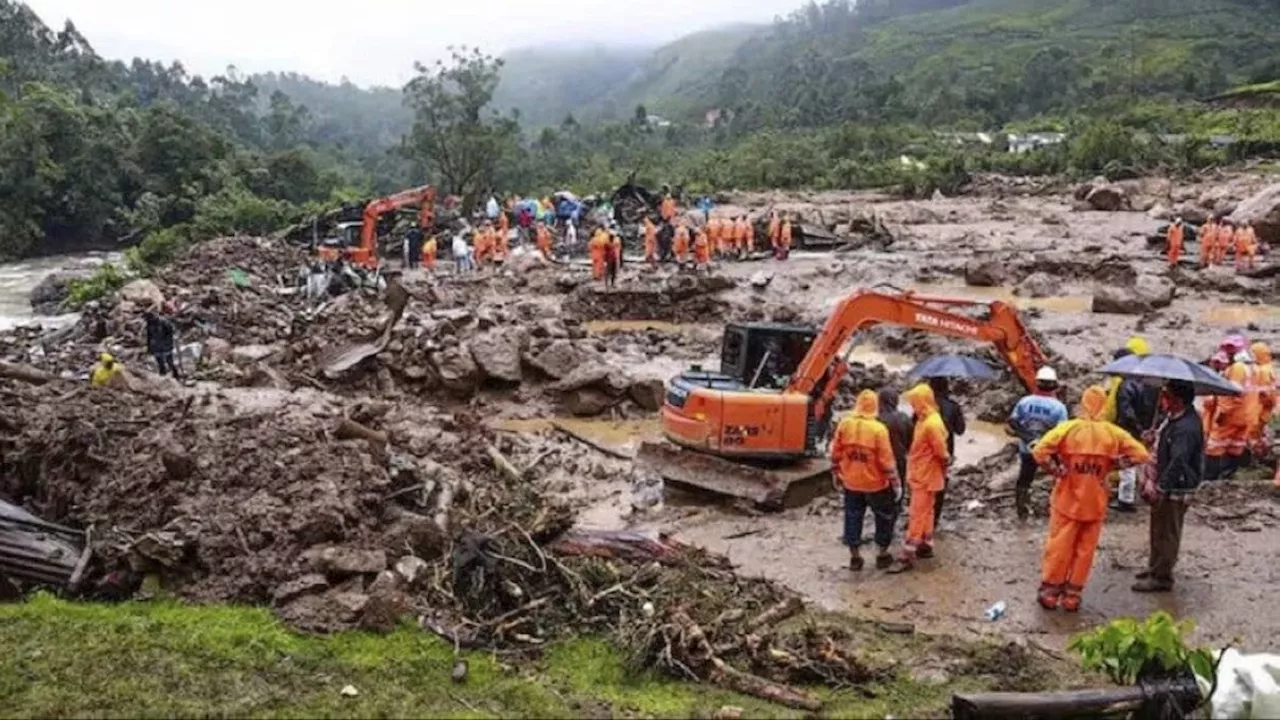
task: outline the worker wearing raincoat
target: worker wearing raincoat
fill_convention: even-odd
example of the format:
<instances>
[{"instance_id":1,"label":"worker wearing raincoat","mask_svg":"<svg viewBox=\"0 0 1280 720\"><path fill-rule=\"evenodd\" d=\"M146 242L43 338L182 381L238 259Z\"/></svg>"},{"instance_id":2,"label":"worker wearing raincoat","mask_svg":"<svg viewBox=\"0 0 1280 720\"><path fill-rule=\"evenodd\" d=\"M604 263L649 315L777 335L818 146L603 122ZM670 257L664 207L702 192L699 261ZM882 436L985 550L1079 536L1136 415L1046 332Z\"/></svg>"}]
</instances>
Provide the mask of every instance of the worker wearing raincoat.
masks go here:
<instances>
[{"instance_id":1,"label":"worker wearing raincoat","mask_svg":"<svg viewBox=\"0 0 1280 720\"><path fill-rule=\"evenodd\" d=\"M421 256L424 267L430 272L435 272L438 249L438 242L436 237L432 236L423 244Z\"/></svg>"},{"instance_id":2,"label":"worker wearing raincoat","mask_svg":"<svg viewBox=\"0 0 1280 720\"><path fill-rule=\"evenodd\" d=\"M1038 598L1041 607L1052 610L1060 607L1069 612L1078 612L1083 591L1090 574L1110 495L1107 478L1117 460L1139 465L1150 460L1150 452L1129 433L1102 418L1107 392L1098 386L1091 386L1084 392L1078 417L1061 424L1044 435L1036 445L1033 454L1037 463L1046 468L1057 478L1051 498L1049 530L1043 554L1042 577Z\"/></svg>"},{"instance_id":3,"label":"worker wearing raincoat","mask_svg":"<svg viewBox=\"0 0 1280 720\"><path fill-rule=\"evenodd\" d=\"M676 213L676 204L675 200L670 193L667 193L662 200L660 208L660 214L664 222L671 223L675 219Z\"/></svg>"},{"instance_id":4,"label":"worker wearing raincoat","mask_svg":"<svg viewBox=\"0 0 1280 720\"><path fill-rule=\"evenodd\" d=\"M540 220L536 223L535 230L535 237L536 247L545 259L551 259L552 253L552 235L545 222Z\"/></svg>"},{"instance_id":5,"label":"worker wearing raincoat","mask_svg":"<svg viewBox=\"0 0 1280 720\"><path fill-rule=\"evenodd\" d=\"M475 234L473 245L474 245L474 254L475 264L477 268L483 266L486 260L492 258L493 248L493 231L491 223L487 222Z\"/></svg>"},{"instance_id":6,"label":"worker wearing raincoat","mask_svg":"<svg viewBox=\"0 0 1280 720\"><path fill-rule=\"evenodd\" d=\"M1251 224L1245 223L1237 230L1235 238L1236 266L1237 272L1254 269L1254 258L1257 251L1257 239L1256 234Z\"/></svg>"},{"instance_id":7,"label":"worker wearing raincoat","mask_svg":"<svg viewBox=\"0 0 1280 720\"><path fill-rule=\"evenodd\" d=\"M1183 220L1180 216L1169 228L1167 232L1167 245L1166 250L1169 267L1173 267L1177 265L1180 259L1183 249L1185 233Z\"/></svg>"},{"instance_id":8,"label":"worker wearing raincoat","mask_svg":"<svg viewBox=\"0 0 1280 720\"><path fill-rule=\"evenodd\" d=\"M588 249L592 267L592 276L594 280L599 281L604 280L606 272L607 254L610 243L609 233L601 226L596 231L588 243Z\"/></svg>"},{"instance_id":9,"label":"worker wearing raincoat","mask_svg":"<svg viewBox=\"0 0 1280 720\"><path fill-rule=\"evenodd\" d=\"M93 387L106 387L123 372L123 366L117 362L112 354L104 352L99 355L99 360L93 367L90 374L90 382Z\"/></svg>"},{"instance_id":10,"label":"worker wearing raincoat","mask_svg":"<svg viewBox=\"0 0 1280 720\"><path fill-rule=\"evenodd\" d=\"M793 239L791 218L787 217L783 221L780 236L780 240L778 245L775 249L775 256L780 260L785 260L789 255Z\"/></svg>"},{"instance_id":11,"label":"worker wearing raincoat","mask_svg":"<svg viewBox=\"0 0 1280 720\"><path fill-rule=\"evenodd\" d=\"M735 225L736 244L739 255L746 255L754 252L754 246L753 229L746 215L739 217Z\"/></svg>"},{"instance_id":12,"label":"worker wearing raincoat","mask_svg":"<svg viewBox=\"0 0 1280 720\"><path fill-rule=\"evenodd\" d=\"M1255 456L1264 456L1270 453L1270 442L1268 430L1271 419L1274 415L1277 403L1277 381L1271 352L1268 345L1262 342L1254 342L1250 349L1251 354L1254 358L1253 379L1254 386L1259 395L1260 407L1256 425L1251 433L1253 452Z\"/></svg>"},{"instance_id":13,"label":"worker wearing raincoat","mask_svg":"<svg viewBox=\"0 0 1280 720\"><path fill-rule=\"evenodd\" d=\"M932 543L934 527L935 494L945 486L945 473L952 459L947 448L948 434L932 390L927 384L919 384L904 395L914 413L916 420L911 447L908 454L907 475L906 482L911 492L907 532L899 564L892 571L899 572L909 569L917 558L925 559L933 557Z\"/></svg>"},{"instance_id":14,"label":"worker wearing raincoat","mask_svg":"<svg viewBox=\"0 0 1280 720\"><path fill-rule=\"evenodd\" d=\"M673 245L673 251L676 257L678 263L682 264L687 261L690 247L690 235L689 230L685 225L682 219L676 228Z\"/></svg>"},{"instance_id":15,"label":"worker wearing raincoat","mask_svg":"<svg viewBox=\"0 0 1280 720\"><path fill-rule=\"evenodd\" d=\"M706 232L712 253L721 256L725 253L726 240L724 231L726 227L720 218L710 218L706 224Z\"/></svg>"},{"instance_id":16,"label":"worker wearing raincoat","mask_svg":"<svg viewBox=\"0 0 1280 720\"><path fill-rule=\"evenodd\" d=\"M1213 264L1218 265L1225 263L1229 250L1234 246L1235 228L1229 221L1224 220L1218 225L1217 240L1214 246L1214 260Z\"/></svg>"},{"instance_id":17,"label":"worker wearing raincoat","mask_svg":"<svg viewBox=\"0 0 1280 720\"><path fill-rule=\"evenodd\" d=\"M831 457L835 475L836 489L844 493L844 541L850 552L850 570L859 571L865 566L859 550L862 543L862 533L866 510L872 511L875 527L874 539L878 549L876 567L884 570L893 563L889 552L897 515L897 501L901 493L901 484L888 428L879 418L879 399L873 390L864 390L857 397L854 410L838 423L831 445Z\"/></svg>"},{"instance_id":18,"label":"worker wearing raincoat","mask_svg":"<svg viewBox=\"0 0 1280 720\"><path fill-rule=\"evenodd\" d=\"M707 269L711 259L711 244L707 234L702 228L696 230L693 247L695 263L698 269Z\"/></svg>"},{"instance_id":19,"label":"worker wearing raincoat","mask_svg":"<svg viewBox=\"0 0 1280 720\"><path fill-rule=\"evenodd\" d=\"M773 211L770 215L768 237L771 247L777 247L781 240L781 220L777 212Z\"/></svg>"},{"instance_id":20,"label":"worker wearing raincoat","mask_svg":"<svg viewBox=\"0 0 1280 720\"><path fill-rule=\"evenodd\" d=\"M1218 225L1215 218L1209 217L1201 227L1197 235L1199 244L1199 258L1200 268L1211 267L1215 262L1216 247L1218 240Z\"/></svg>"},{"instance_id":21,"label":"worker wearing raincoat","mask_svg":"<svg viewBox=\"0 0 1280 720\"><path fill-rule=\"evenodd\" d=\"M644 258L646 263L653 264L657 264L657 228L650 218L645 217L643 224L643 242Z\"/></svg>"},{"instance_id":22,"label":"worker wearing raincoat","mask_svg":"<svg viewBox=\"0 0 1280 720\"><path fill-rule=\"evenodd\" d=\"M1245 390L1241 397L1222 396L1210 398L1206 401L1204 423L1207 429L1205 478L1209 480L1230 477L1239 467L1248 448L1249 432L1255 421L1255 414L1260 410L1260 399L1256 391L1252 392L1252 372L1245 349L1244 337L1232 336L1222 343L1220 351L1229 364L1223 373L1225 378Z\"/></svg>"}]
</instances>

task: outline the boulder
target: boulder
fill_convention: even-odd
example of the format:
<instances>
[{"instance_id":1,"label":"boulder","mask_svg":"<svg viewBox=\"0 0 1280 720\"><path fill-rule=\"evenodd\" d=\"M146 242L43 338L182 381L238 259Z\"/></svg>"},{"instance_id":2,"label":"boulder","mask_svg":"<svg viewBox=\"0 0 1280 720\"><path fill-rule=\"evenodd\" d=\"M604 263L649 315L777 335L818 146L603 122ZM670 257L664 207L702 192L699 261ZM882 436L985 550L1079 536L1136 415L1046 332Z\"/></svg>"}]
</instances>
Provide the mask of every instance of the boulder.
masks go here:
<instances>
[{"instance_id":1,"label":"boulder","mask_svg":"<svg viewBox=\"0 0 1280 720\"><path fill-rule=\"evenodd\" d=\"M1142 315L1158 309L1167 307L1172 304L1176 289L1172 282L1155 276L1143 275L1132 285L1110 285L1102 287L1095 291L1092 301L1092 312L1103 313L1133 315Z\"/></svg>"},{"instance_id":2,"label":"boulder","mask_svg":"<svg viewBox=\"0 0 1280 720\"><path fill-rule=\"evenodd\" d=\"M1197 226L1202 224L1209 218L1209 213L1205 210L1197 206L1190 203L1184 203L1177 208L1174 216L1180 216L1186 222Z\"/></svg>"},{"instance_id":3,"label":"boulder","mask_svg":"<svg viewBox=\"0 0 1280 720\"><path fill-rule=\"evenodd\" d=\"M381 550L367 550L345 547L327 547L320 553L317 561L318 569L327 575L345 576L350 575L379 573L386 569L387 565L386 553Z\"/></svg>"},{"instance_id":4,"label":"boulder","mask_svg":"<svg viewBox=\"0 0 1280 720\"><path fill-rule=\"evenodd\" d=\"M536 322L531 332L534 337L541 338L562 339L569 338L568 330L563 320L556 318L543 318Z\"/></svg>"},{"instance_id":5,"label":"boulder","mask_svg":"<svg viewBox=\"0 0 1280 720\"><path fill-rule=\"evenodd\" d=\"M361 609L359 625L362 629L380 632L389 632L395 629L399 623L399 619L411 612L411 600L402 588L403 579L396 573L391 571L381 571L368 589L367 600Z\"/></svg>"},{"instance_id":6,"label":"boulder","mask_svg":"<svg viewBox=\"0 0 1280 720\"><path fill-rule=\"evenodd\" d=\"M233 348L230 352L230 358L236 365L249 365L275 355L283 350L283 346L276 344L269 345L246 345Z\"/></svg>"},{"instance_id":7,"label":"boulder","mask_svg":"<svg viewBox=\"0 0 1280 720\"><path fill-rule=\"evenodd\" d=\"M60 310L62 304L69 296L72 282L89 277L87 272L73 272L59 271L46 276L29 292L29 302L36 314L57 314Z\"/></svg>"},{"instance_id":8,"label":"boulder","mask_svg":"<svg viewBox=\"0 0 1280 720\"><path fill-rule=\"evenodd\" d=\"M443 386L452 392L468 395L475 393L481 379L481 373L468 346L464 342L459 345L442 350L432 355L431 359Z\"/></svg>"},{"instance_id":9,"label":"boulder","mask_svg":"<svg viewBox=\"0 0 1280 720\"><path fill-rule=\"evenodd\" d=\"M522 382L521 361L522 348L527 336L522 329L491 329L471 339L470 347L473 358L486 378L506 383L518 383Z\"/></svg>"},{"instance_id":10,"label":"boulder","mask_svg":"<svg viewBox=\"0 0 1280 720\"><path fill-rule=\"evenodd\" d=\"M1120 186L1111 184L1105 184L1092 187L1085 199L1089 206L1095 210L1112 212L1122 210L1129 206L1128 196L1125 190Z\"/></svg>"},{"instance_id":11,"label":"boulder","mask_svg":"<svg viewBox=\"0 0 1280 720\"><path fill-rule=\"evenodd\" d=\"M1173 215L1173 211L1169 207L1162 203L1158 203L1147 211L1147 215L1154 220L1168 221L1172 219Z\"/></svg>"},{"instance_id":12,"label":"boulder","mask_svg":"<svg viewBox=\"0 0 1280 720\"><path fill-rule=\"evenodd\" d=\"M587 417L599 415L609 408L616 404L617 400L614 396L592 387L582 387L567 392L563 398L564 408L574 416Z\"/></svg>"},{"instance_id":13,"label":"boulder","mask_svg":"<svg viewBox=\"0 0 1280 720\"><path fill-rule=\"evenodd\" d=\"M210 364L218 364L223 363L231 358L233 350L232 345L227 340L220 338L208 338L203 345L202 357Z\"/></svg>"},{"instance_id":14,"label":"boulder","mask_svg":"<svg viewBox=\"0 0 1280 720\"><path fill-rule=\"evenodd\" d=\"M655 412L660 411L666 392L665 382L657 378L648 378L635 380L628 388L628 395L634 402L646 411Z\"/></svg>"},{"instance_id":15,"label":"boulder","mask_svg":"<svg viewBox=\"0 0 1280 720\"><path fill-rule=\"evenodd\" d=\"M551 388L557 392L567 393L580 389L592 387L602 390L615 397L622 395L627 389L630 383L623 369L607 362L595 362L579 365Z\"/></svg>"},{"instance_id":16,"label":"boulder","mask_svg":"<svg viewBox=\"0 0 1280 720\"><path fill-rule=\"evenodd\" d=\"M410 586L415 585L424 574L429 566L425 560L411 555L402 557L398 560L395 566L396 573L400 575L404 582Z\"/></svg>"},{"instance_id":17,"label":"boulder","mask_svg":"<svg viewBox=\"0 0 1280 720\"><path fill-rule=\"evenodd\" d=\"M753 274L748 282L754 289L763 289L768 287L774 278L774 273L762 270Z\"/></svg>"},{"instance_id":18,"label":"boulder","mask_svg":"<svg viewBox=\"0 0 1280 720\"><path fill-rule=\"evenodd\" d=\"M1004 265L1000 262L992 260L974 260L965 265L965 283L970 286L981 287L997 287L1003 283L1005 275Z\"/></svg>"},{"instance_id":19,"label":"boulder","mask_svg":"<svg viewBox=\"0 0 1280 720\"><path fill-rule=\"evenodd\" d=\"M1018 284L1014 291L1016 295L1025 297L1038 298L1048 297L1061 293L1061 279L1042 272L1036 272L1026 278Z\"/></svg>"},{"instance_id":20,"label":"boulder","mask_svg":"<svg viewBox=\"0 0 1280 720\"><path fill-rule=\"evenodd\" d=\"M537 354L524 358L528 365L549 378L560 380L570 375L583 361L580 353L571 341L561 339L552 341L547 347Z\"/></svg>"},{"instance_id":21,"label":"boulder","mask_svg":"<svg viewBox=\"0 0 1280 720\"><path fill-rule=\"evenodd\" d=\"M281 584L274 589L272 595L273 602L277 605L284 605L299 597L320 592L325 590L330 586L327 580L323 575L316 573L311 573Z\"/></svg>"},{"instance_id":22,"label":"boulder","mask_svg":"<svg viewBox=\"0 0 1280 720\"><path fill-rule=\"evenodd\" d=\"M1261 241L1271 244L1280 243L1280 182L1266 188L1238 205L1231 214L1230 218L1234 224L1252 223Z\"/></svg>"},{"instance_id":23,"label":"boulder","mask_svg":"<svg viewBox=\"0 0 1280 720\"><path fill-rule=\"evenodd\" d=\"M163 304L165 298L162 292L155 283L147 279L138 279L127 284L118 291L119 297L123 301L132 303L138 307L144 309Z\"/></svg>"}]
</instances>

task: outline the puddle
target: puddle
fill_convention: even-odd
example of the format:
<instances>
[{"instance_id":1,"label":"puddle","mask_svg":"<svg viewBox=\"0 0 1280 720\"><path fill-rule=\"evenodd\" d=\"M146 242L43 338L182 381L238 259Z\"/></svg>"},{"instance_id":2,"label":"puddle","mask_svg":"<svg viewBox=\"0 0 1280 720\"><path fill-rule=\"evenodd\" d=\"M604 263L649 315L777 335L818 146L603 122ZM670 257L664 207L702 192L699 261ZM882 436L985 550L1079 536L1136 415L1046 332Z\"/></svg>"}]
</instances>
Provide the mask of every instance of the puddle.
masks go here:
<instances>
[{"instance_id":1,"label":"puddle","mask_svg":"<svg viewBox=\"0 0 1280 720\"><path fill-rule=\"evenodd\" d=\"M1003 425L969 418L966 421L966 434L956 439L956 467L972 466L989 457L996 454L1014 439L1006 433Z\"/></svg>"},{"instance_id":2,"label":"puddle","mask_svg":"<svg viewBox=\"0 0 1280 720\"><path fill-rule=\"evenodd\" d=\"M916 293L976 300L986 302L1001 300L1021 309L1040 309L1048 312L1069 313L1087 313L1091 311L1092 299L1090 295L1070 295L1036 298L1017 296L1010 287L973 287L961 284L943 283L915 283L906 288Z\"/></svg>"},{"instance_id":3,"label":"puddle","mask_svg":"<svg viewBox=\"0 0 1280 720\"><path fill-rule=\"evenodd\" d=\"M1226 326L1245 326L1252 323L1280 320L1280 308L1264 305L1215 305L1204 310L1201 315L1201 320L1208 324Z\"/></svg>"},{"instance_id":4,"label":"puddle","mask_svg":"<svg viewBox=\"0 0 1280 720\"><path fill-rule=\"evenodd\" d=\"M583 323L588 332L600 334L654 330L662 332L678 333L695 326L691 324L656 320L594 320Z\"/></svg>"},{"instance_id":5,"label":"puddle","mask_svg":"<svg viewBox=\"0 0 1280 720\"><path fill-rule=\"evenodd\" d=\"M571 417L555 418L509 419L499 421L492 426L497 430L525 434L530 434L554 430L553 422L595 442L619 452L633 454L644 440L660 440L662 436L661 421L656 417L626 420L614 420L606 418L577 418Z\"/></svg>"}]
</instances>

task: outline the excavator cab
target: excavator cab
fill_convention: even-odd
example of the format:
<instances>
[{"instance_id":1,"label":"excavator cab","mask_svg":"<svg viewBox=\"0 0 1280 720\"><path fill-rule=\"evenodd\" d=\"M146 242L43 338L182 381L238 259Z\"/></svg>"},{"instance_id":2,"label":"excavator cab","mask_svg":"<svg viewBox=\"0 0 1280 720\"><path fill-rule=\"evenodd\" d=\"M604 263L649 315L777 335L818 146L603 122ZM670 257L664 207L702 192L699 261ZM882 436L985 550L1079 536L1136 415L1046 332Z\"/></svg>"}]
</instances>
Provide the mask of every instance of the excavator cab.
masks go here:
<instances>
[{"instance_id":1,"label":"excavator cab","mask_svg":"<svg viewBox=\"0 0 1280 720\"><path fill-rule=\"evenodd\" d=\"M721 374L735 378L747 388L761 388L779 390L786 386L787 380L799 366L817 335L817 330L807 326L761 323L727 325L725 330L721 353Z\"/></svg>"},{"instance_id":2,"label":"excavator cab","mask_svg":"<svg viewBox=\"0 0 1280 720\"><path fill-rule=\"evenodd\" d=\"M322 240L317 250L322 260L331 261L342 257L352 249L359 247L362 226L362 222L342 222L335 227L336 233Z\"/></svg>"}]
</instances>

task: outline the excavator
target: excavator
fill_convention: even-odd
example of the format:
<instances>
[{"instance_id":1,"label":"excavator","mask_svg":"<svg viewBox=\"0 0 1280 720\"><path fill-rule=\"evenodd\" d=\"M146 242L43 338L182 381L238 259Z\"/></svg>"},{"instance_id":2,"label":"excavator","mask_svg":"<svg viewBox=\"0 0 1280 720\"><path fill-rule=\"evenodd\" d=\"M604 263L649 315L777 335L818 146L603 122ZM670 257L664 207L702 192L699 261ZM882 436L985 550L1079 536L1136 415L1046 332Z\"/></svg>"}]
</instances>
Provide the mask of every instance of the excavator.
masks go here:
<instances>
[{"instance_id":1,"label":"excavator","mask_svg":"<svg viewBox=\"0 0 1280 720\"><path fill-rule=\"evenodd\" d=\"M808 327L754 323L728 326L723 337L720 372L708 372L697 366L670 380L660 417L666 442L641 444L639 459L671 484L746 499L765 509L792 506L812 500L813 480L827 476L831 465L824 452L832 427L832 400L848 368L848 358L856 343L856 334L878 325L900 326L992 344L1026 388L1034 389L1037 370L1047 362L1045 356L1020 319L1015 307L1001 301L986 302L861 289L840 300L820 332ZM986 307L986 319L976 319L955 309Z\"/></svg>"},{"instance_id":2,"label":"excavator","mask_svg":"<svg viewBox=\"0 0 1280 720\"><path fill-rule=\"evenodd\" d=\"M345 232L336 244L321 244L318 249L319 258L327 262L344 258L353 264L369 270L376 270L380 263L377 248L378 223L382 215L410 206L419 205L419 225L425 233L434 225L435 186L428 185L402 191L396 194L372 200L366 204L363 210L361 223L348 225L342 228ZM356 227L360 227L358 243L351 235Z\"/></svg>"}]
</instances>

